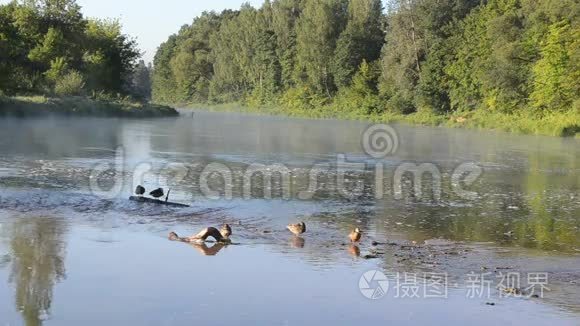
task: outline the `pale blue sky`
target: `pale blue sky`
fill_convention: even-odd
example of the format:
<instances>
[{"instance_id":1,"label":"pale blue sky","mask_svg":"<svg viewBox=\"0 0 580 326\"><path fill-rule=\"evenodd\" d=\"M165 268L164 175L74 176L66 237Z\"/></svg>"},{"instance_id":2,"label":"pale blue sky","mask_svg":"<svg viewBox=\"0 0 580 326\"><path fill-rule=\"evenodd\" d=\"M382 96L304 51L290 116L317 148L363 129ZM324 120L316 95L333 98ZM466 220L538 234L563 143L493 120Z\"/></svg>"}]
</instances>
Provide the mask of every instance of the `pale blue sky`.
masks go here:
<instances>
[{"instance_id":1,"label":"pale blue sky","mask_svg":"<svg viewBox=\"0 0 580 326\"><path fill-rule=\"evenodd\" d=\"M161 1L125 0L76 0L83 7L82 11L86 17L111 18L119 18L123 25L123 31L127 34L136 37L141 49L145 52L143 58L147 61L152 61L158 45L166 40L168 36L177 32L182 25L191 23L193 19L204 11L230 9L239 9L242 4L247 2L257 7L262 4L264 0L211 0L207 1L197 0L165 0ZM10 0L0 0L0 4L10 3Z\"/></svg>"},{"instance_id":2,"label":"pale blue sky","mask_svg":"<svg viewBox=\"0 0 580 326\"><path fill-rule=\"evenodd\" d=\"M158 45L170 35L177 32L182 25L191 23L193 19L204 11L230 9L238 9L245 1L255 6L260 6L263 0L212 0L208 1L198 0L172 0L154 1L132 0L76 0L82 6L84 15L89 17L110 18L119 18L123 25L124 32L137 38L141 49L145 53L143 58L147 61L152 61Z\"/></svg>"}]
</instances>

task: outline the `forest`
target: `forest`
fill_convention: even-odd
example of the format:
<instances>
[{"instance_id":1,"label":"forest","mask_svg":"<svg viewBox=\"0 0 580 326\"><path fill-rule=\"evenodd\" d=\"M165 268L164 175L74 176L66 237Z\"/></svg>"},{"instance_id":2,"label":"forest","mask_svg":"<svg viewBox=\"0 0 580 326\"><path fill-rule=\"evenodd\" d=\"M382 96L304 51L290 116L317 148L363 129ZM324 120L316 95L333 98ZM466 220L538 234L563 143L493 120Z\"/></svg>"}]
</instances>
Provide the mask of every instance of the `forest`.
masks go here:
<instances>
[{"instance_id":1,"label":"forest","mask_svg":"<svg viewBox=\"0 0 580 326\"><path fill-rule=\"evenodd\" d=\"M22 0L0 5L0 96L31 95L62 96L88 96L101 99L107 99L127 96L133 99L146 100L149 96L149 71L144 62L138 60L141 54L134 39L122 33L119 21L112 19L88 19L83 16L80 6L73 0Z\"/></svg>"},{"instance_id":2,"label":"forest","mask_svg":"<svg viewBox=\"0 0 580 326\"><path fill-rule=\"evenodd\" d=\"M172 35L159 47L155 56L152 83L153 101L186 104L197 103L212 104L237 103L262 109L310 116L384 119L391 116L438 123L452 119L453 123L474 123L481 127L501 127L508 130L514 122L521 131L554 134L573 134L580 129L580 28L578 21L580 1L571 0L390 0L385 3L378 0L266 0L259 9L246 4L238 10L204 13Z\"/></svg>"}]
</instances>

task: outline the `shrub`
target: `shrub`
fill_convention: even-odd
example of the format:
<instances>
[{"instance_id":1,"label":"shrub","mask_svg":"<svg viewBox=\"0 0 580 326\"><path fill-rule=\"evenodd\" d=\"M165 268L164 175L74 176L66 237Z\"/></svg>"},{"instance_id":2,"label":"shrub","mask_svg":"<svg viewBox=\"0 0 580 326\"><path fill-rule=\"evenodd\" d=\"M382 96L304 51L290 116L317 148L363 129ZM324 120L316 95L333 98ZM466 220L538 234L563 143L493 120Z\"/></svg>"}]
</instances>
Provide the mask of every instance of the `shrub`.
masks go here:
<instances>
[{"instance_id":1,"label":"shrub","mask_svg":"<svg viewBox=\"0 0 580 326\"><path fill-rule=\"evenodd\" d=\"M306 86L298 86L293 88L288 89L282 96L280 100L280 104L292 110L307 110L320 109L328 103L328 98L315 92L310 87Z\"/></svg>"},{"instance_id":2,"label":"shrub","mask_svg":"<svg viewBox=\"0 0 580 326\"><path fill-rule=\"evenodd\" d=\"M58 80L56 82L54 90L56 94L60 96L73 95L80 95L83 93L83 89L85 85L85 80L83 76L79 71L72 70L64 75Z\"/></svg>"}]
</instances>

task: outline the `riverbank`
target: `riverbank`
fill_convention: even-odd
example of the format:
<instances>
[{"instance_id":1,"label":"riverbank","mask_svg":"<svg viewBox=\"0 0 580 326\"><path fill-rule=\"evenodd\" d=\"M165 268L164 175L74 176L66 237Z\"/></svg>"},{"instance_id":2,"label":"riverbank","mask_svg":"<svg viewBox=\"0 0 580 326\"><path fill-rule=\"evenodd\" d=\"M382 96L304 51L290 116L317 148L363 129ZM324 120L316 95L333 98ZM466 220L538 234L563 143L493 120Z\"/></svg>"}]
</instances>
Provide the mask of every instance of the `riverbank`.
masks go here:
<instances>
[{"instance_id":1,"label":"riverbank","mask_svg":"<svg viewBox=\"0 0 580 326\"><path fill-rule=\"evenodd\" d=\"M211 111L236 112L286 116L316 119L332 119L370 121L380 123L400 122L417 125L440 126L486 130L497 130L520 134L543 135L563 137L575 137L580 138L580 112L555 112L542 115L536 114L509 114L498 112L489 112L477 111L440 115L429 112L418 112L410 114L386 113L369 113L365 110L347 109L334 104L311 109L291 108L280 106L249 106L239 103L230 103L217 105L203 104L195 104L179 105L191 109L201 109Z\"/></svg>"},{"instance_id":2,"label":"riverbank","mask_svg":"<svg viewBox=\"0 0 580 326\"><path fill-rule=\"evenodd\" d=\"M0 117L24 117L49 115L72 116L113 117L147 118L154 117L167 117L180 115L175 109L169 106L145 103L132 102L124 100L96 100L85 97L70 97L50 98L42 96L19 96L17 97L0 97Z\"/></svg>"}]
</instances>

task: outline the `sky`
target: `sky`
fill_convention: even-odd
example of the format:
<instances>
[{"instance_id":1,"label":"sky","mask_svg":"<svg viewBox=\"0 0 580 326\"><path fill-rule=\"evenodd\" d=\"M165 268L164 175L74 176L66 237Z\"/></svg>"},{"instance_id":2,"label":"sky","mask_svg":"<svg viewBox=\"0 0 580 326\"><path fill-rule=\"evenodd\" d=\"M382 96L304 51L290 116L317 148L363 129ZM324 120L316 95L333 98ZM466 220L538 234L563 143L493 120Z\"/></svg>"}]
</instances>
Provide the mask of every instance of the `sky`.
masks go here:
<instances>
[{"instance_id":1,"label":"sky","mask_svg":"<svg viewBox=\"0 0 580 326\"><path fill-rule=\"evenodd\" d=\"M152 61L158 46L172 34L177 33L180 27L185 24L190 24L196 16L200 15L204 11L230 9L239 9L242 4L247 2L254 6L260 6L263 0L164 0L160 1L126 0L77 0L77 3L83 7L82 13L87 17L108 18L119 18L123 26L123 32L136 38L141 49L144 53L143 58L146 62Z\"/></svg>"},{"instance_id":2,"label":"sky","mask_svg":"<svg viewBox=\"0 0 580 326\"><path fill-rule=\"evenodd\" d=\"M155 0L151 1L135 0L77 0L77 3L83 7L82 11L85 17L108 18L119 18L123 26L123 32L136 38L143 53L143 59L147 62L152 61L158 46L172 34L177 33L182 25L191 23L193 19L204 11L231 9L239 9L242 4L247 2L256 7L262 4L264 0ZM10 0L0 0L0 4L10 3Z\"/></svg>"}]
</instances>

